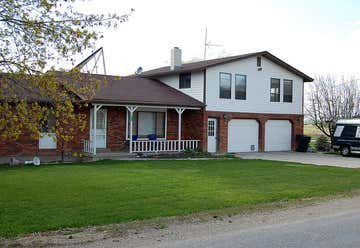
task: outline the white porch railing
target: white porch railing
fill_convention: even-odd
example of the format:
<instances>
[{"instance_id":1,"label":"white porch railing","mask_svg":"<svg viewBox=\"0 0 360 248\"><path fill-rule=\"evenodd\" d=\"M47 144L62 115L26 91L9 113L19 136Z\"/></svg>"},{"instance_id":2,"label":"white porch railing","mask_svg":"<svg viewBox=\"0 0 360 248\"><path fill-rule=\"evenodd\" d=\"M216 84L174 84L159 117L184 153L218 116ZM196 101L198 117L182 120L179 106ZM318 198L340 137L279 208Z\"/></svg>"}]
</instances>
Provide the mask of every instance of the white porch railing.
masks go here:
<instances>
[{"instance_id":1,"label":"white porch railing","mask_svg":"<svg viewBox=\"0 0 360 248\"><path fill-rule=\"evenodd\" d=\"M93 142L89 140L83 140L83 152L86 153L94 153L94 149Z\"/></svg>"},{"instance_id":2,"label":"white porch railing","mask_svg":"<svg viewBox=\"0 0 360 248\"><path fill-rule=\"evenodd\" d=\"M150 152L171 152L184 151L188 149L193 150L199 147L199 140L162 140L151 141L147 140L138 140L136 141L132 141L132 152L145 152L143 153ZM180 150L179 148L180 145Z\"/></svg>"}]
</instances>

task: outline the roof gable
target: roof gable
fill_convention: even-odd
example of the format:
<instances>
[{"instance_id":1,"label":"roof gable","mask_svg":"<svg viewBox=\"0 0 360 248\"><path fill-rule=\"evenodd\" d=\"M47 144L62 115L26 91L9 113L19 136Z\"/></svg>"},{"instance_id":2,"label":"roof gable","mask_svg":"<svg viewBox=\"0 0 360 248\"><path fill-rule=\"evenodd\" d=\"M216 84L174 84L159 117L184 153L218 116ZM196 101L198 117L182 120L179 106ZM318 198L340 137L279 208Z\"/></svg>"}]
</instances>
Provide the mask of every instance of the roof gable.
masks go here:
<instances>
[{"instance_id":1,"label":"roof gable","mask_svg":"<svg viewBox=\"0 0 360 248\"><path fill-rule=\"evenodd\" d=\"M313 78L305 74L267 51L260 52L246 54L233 56L215 59L183 64L180 68L174 70L170 70L170 66L162 67L144 72L140 75L143 77L155 77L175 74L188 72L199 71L206 69L206 68L214 66L232 62L256 56L262 56L266 58L302 78L303 78L304 82L312 82Z\"/></svg>"}]
</instances>

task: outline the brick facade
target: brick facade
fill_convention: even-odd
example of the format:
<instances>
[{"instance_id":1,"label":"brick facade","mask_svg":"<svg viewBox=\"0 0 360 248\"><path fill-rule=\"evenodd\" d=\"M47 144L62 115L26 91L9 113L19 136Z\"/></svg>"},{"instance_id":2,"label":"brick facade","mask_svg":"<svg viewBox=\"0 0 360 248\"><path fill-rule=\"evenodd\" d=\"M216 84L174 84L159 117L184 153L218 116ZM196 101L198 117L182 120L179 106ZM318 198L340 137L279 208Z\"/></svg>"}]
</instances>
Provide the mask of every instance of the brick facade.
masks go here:
<instances>
[{"instance_id":1,"label":"brick facade","mask_svg":"<svg viewBox=\"0 0 360 248\"><path fill-rule=\"evenodd\" d=\"M295 149L295 138L297 134L303 134L303 115L265 114L227 112L221 112L197 110L192 110L186 109L182 115L182 139L195 139L200 140L200 148L207 151L207 122L208 118L216 118L218 121L217 135L218 139L218 152L223 153L227 153L228 133L228 122L233 119L254 119L258 121L259 125L259 151L264 151L265 145L265 124L267 120L289 120L292 125L292 149ZM126 140L126 107L107 107L107 149L111 151L119 151L128 149L128 143ZM42 150L38 150L38 140L33 140L25 132L20 137L19 141L15 142L5 141L0 141L0 156L11 155L47 155L60 154L59 145L58 149ZM84 132L76 134L76 139L65 146L65 152L80 152L83 148L82 140L89 139L90 119L90 112L88 108L81 110L87 117L87 125ZM175 140L178 139L178 113L173 109L167 109L167 139Z\"/></svg>"},{"instance_id":2,"label":"brick facade","mask_svg":"<svg viewBox=\"0 0 360 248\"><path fill-rule=\"evenodd\" d=\"M303 123L304 117L303 115L283 114L268 114L248 113L226 112L206 111L204 115L203 124L205 128L203 133L205 138L207 131L207 118L216 118L218 123L218 131L217 135L218 139L217 150L221 153L226 153L228 144L228 122L233 119L255 119L259 124L259 151L264 151L265 147L265 125L266 121L271 120L289 120L292 125L292 149L295 150L295 137L299 134L303 134ZM203 149L207 150L207 139L208 138L204 139Z\"/></svg>"},{"instance_id":3,"label":"brick facade","mask_svg":"<svg viewBox=\"0 0 360 248\"><path fill-rule=\"evenodd\" d=\"M106 107L107 111L107 149L111 151L128 151L128 143L126 140L126 107ZM17 155L61 155L59 144L57 149L39 149L39 145L38 140L29 138L31 137L24 131L18 141L0 141L0 156ZM200 146L203 142L202 133L203 128L203 111L197 110L185 110L182 116L182 139L196 139L201 140ZM65 153L76 152L81 152L83 148L82 140L89 139L90 123L90 112L89 108L80 110L87 116L87 124L85 130L82 132L77 134L75 139L71 142L65 144ZM169 109L167 112L167 139L178 139L178 113L173 109Z\"/></svg>"}]
</instances>

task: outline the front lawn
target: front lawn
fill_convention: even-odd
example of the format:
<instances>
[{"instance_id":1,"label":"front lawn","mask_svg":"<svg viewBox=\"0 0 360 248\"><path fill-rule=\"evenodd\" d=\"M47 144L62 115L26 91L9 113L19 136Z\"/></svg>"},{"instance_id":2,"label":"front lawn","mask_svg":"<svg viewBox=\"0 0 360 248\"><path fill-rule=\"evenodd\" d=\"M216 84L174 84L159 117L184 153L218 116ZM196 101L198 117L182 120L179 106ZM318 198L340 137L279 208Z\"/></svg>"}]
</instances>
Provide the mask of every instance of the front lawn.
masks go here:
<instances>
[{"instance_id":1,"label":"front lawn","mask_svg":"<svg viewBox=\"0 0 360 248\"><path fill-rule=\"evenodd\" d=\"M360 188L360 170L342 168L302 165L294 163L254 160L202 160L194 161L186 160L184 161L102 161L94 163L59 165L48 165L37 167L9 168L0 168L0 236L10 236L25 233L63 228L123 222L163 216L185 215L196 212L231 207L235 207L315 196L320 196L349 191Z\"/></svg>"}]
</instances>

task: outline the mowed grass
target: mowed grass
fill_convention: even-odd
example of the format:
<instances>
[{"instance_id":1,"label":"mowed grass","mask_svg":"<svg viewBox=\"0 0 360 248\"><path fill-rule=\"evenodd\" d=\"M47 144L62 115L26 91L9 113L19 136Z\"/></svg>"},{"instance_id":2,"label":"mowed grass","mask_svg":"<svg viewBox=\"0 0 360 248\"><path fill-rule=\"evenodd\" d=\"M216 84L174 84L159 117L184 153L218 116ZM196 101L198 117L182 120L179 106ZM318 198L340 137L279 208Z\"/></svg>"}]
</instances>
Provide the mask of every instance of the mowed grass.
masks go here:
<instances>
[{"instance_id":1,"label":"mowed grass","mask_svg":"<svg viewBox=\"0 0 360 248\"><path fill-rule=\"evenodd\" d=\"M243 206L316 196L322 196L354 190L360 188L360 170L352 169L304 165L293 163L253 160L234 160L162 161L102 161L94 163L59 165L47 165L36 167L8 168L0 168L0 236L13 236L18 234L72 227L124 222L164 216L184 215L201 211Z\"/></svg>"},{"instance_id":2,"label":"mowed grass","mask_svg":"<svg viewBox=\"0 0 360 248\"><path fill-rule=\"evenodd\" d=\"M313 139L311 140L316 140L319 136L324 135L318 128L311 124L305 124L304 127L304 135L310 136Z\"/></svg>"}]
</instances>

